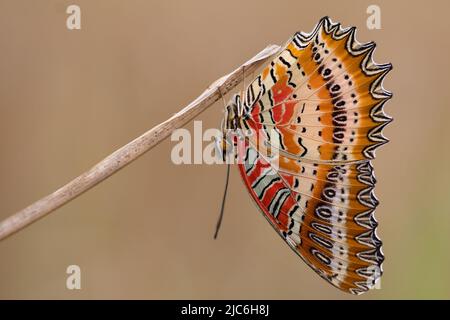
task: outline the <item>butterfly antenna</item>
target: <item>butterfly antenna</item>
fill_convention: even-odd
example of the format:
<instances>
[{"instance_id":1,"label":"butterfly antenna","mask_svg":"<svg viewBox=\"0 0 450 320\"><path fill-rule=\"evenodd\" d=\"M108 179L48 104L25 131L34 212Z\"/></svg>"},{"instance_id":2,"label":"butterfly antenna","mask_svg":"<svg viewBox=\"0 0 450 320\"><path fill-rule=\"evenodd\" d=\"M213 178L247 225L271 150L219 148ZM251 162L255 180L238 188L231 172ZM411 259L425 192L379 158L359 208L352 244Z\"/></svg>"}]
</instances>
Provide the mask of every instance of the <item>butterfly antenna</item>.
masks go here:
<instances>
[{"instance_id":1,"label":"butterfly antenna","mask_svg":"<svg viewBox=\"0 0 450 320\"><path fill-rule=\"evenodd\" d=\"M242 94L241 98L244 99L245 92L246 88L245 79L245 65L242 67L243 71L243 85Z\"/></svg>"},{"instance_id":2,"label":"butterfly antenna","mask_svg":"<svg viewBox=\"0 0 450 320\"><path fill-rule=\"evenodd\" d=\"M224 210L225 206L225 202L227 194L229 181L230 169L230 165L228 162L227 167L226 178L224 192L222 201L221 208L218 220L216 226L215 234L214 235L214 239L216 239L218 235L219 229L220 229L223 218Z\"/></svg>"}]
</instances>

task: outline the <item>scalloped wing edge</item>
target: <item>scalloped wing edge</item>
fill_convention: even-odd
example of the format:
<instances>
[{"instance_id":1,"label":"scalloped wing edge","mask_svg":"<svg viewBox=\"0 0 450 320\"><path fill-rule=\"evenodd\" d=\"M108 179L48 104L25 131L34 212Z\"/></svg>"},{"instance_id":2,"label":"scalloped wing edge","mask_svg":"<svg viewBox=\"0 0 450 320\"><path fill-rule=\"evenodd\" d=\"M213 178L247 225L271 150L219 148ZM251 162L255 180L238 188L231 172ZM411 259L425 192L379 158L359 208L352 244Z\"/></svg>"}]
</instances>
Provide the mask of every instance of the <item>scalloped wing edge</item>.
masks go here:
<instances>
[{"instance_id":1,"label":"scalloped wing edge","mask_svg":"<svg viewBox=\"0 0 450 320\"><path fill-rule=\"evenodd\" d=\"M375 159L375 150L382 145L390 141L383 134L383 129L394 119L385 113L384 109L384 105L386 101L392 98L393 94L384 88L383 83L385 77L393 67L391 63L381 64L376 63L373 58L376 47L375 42L361 43L356 39L356 27L343 28L340 23L335 23L327 16L322 18L310 33L298 32L294 35L293 39L298 47L305 48L312 40L322 28L336 40L340 40L348 36L346 44L346 48L349 53L354 56L358 56L365 55L360 66L365 75L378 77L371 83L369 92L375 100L379 100L377 104L373 106L370 112L371 119L378 125L371 129L368 134L369 140L375 143L368 146L363 150L363 154L369 159Z\"/></svg>"}]
</instances>

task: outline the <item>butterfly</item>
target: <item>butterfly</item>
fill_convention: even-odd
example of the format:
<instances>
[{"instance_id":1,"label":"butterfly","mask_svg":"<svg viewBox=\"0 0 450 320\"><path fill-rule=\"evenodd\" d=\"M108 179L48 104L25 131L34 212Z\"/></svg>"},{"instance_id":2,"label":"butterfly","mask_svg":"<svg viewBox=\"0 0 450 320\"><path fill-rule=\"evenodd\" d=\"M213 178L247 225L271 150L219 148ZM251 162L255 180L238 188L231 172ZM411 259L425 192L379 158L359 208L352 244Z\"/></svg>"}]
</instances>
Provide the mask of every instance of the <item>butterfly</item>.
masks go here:
<instances>
[{"instance_id":1,"label":"butterfly","mask_svg":"<svg viewBox=\"0 0 450 320\"><path fill-rule=\"evenodd\" d=\"M247 87L242 97L237 93L226 107L222 128L226 137L221 141L223 155L227 154L231 143L235 150L240 174L252 198L266 219L291 249L325 280L341 290L353 294L360 294L374 287L381 275L384 256L381 249L382 243L376 234L377 222L374 217L374 211L379 203L373 192L376 182L371 161L375 156L376 148L388 142L381 132L392 119L382 110L385 103L393 95L384 89L382 83L385 76L392 68L392 64L376 64L372 58L375 47L373 42L362 44L355 40L355 27L345 28L324 16L310 34L297 32L253 81Z\"/></svg>"}]
</instances>

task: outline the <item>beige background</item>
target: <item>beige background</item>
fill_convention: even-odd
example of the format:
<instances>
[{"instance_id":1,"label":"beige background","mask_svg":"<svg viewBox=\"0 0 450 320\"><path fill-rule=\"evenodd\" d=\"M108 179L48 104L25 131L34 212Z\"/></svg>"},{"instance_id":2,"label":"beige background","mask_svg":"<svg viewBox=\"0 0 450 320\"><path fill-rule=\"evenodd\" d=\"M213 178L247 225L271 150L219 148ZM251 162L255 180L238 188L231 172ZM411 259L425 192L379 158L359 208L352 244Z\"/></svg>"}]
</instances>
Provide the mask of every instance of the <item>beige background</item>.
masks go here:
<instances>
[{"instance_id":1,"label":"beige background","mask_svg":"<svg viewBox=\"0 0 450 320\"><path fill-rule=\"evenodd\" d=\"M377 41L376 62L393 62L394 69L385 82L385 87L394 92L394 98L386 107L395 120L385 132L392 142L379 150L375 165L378 182L376 193L381 201L377 214L380 224L378 232L384 243L385 263L381 289L366 294L362 298L450 298L450 210L449 137L448 128L450 92L448 85L450 43L447 1L375 1L382 8L382 30L369 31L366 27L366 7L374 1L109 1L104 0L76 1L24 1L0 0L0 7L0 178L0 218L4 218L62 185L120 146L167 118L194 98L214 80L238 66L269 43L283 44L296 30L311 31L318 19L326 15L346 26L357 25L359 41ZM234 167L223 226L218 241L212 240L223 188L225 167L204 165L174 166L170 160L171 141L166 141L136 162L83 196L23 231L0 243L0 298L158 298L260 298L281 299L326 298L353 299L324 282L284 245L254 206ZM65 288L66 266L77 263L82 269L82 291L70 291ZM82 31L67 31L65 24L67 6L74 2L82 8ZM200 116L205 128L219 126L222 104L218 104Z\"/></svg>"}]
</instances>

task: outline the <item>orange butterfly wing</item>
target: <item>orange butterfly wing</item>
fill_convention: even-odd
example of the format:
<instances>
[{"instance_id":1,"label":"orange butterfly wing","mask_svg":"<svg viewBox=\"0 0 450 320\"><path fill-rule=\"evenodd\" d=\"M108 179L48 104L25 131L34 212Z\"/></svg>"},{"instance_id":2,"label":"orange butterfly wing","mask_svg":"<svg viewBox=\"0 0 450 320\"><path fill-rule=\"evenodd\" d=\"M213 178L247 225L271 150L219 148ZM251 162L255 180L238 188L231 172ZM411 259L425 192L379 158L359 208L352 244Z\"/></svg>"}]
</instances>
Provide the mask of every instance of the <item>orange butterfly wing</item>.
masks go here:
<instances>
[{"instance_id":1,"label":"orange butterfly wing","mask_svg":"<svg viewBox=\"0 0 450 320\"><path fill-rule=\"evenodd\" d=\"M375 47L374 43L360 44L354 39L355 28L344 29L338 24L334 24L327 18L323 18L311 34L297 33L278 55L249 86L244 97L244 115L240 126L248 130L238 152L242 162L239 166L242 178L250 193L266 218L293 250L322 277L335 286L350 293L359 294L372 288L382 273L383 255L381 251L381 242L376 235L377 224L373 214L378 202L373 193L375 180L370 159L374 158L376 148L387 142L380 131L392 120L383 112L383 105L392 95L381 87L383 78L392 68L390 64L381 65L373 63L372 56Z\"/></svg>"}]
</instances>

